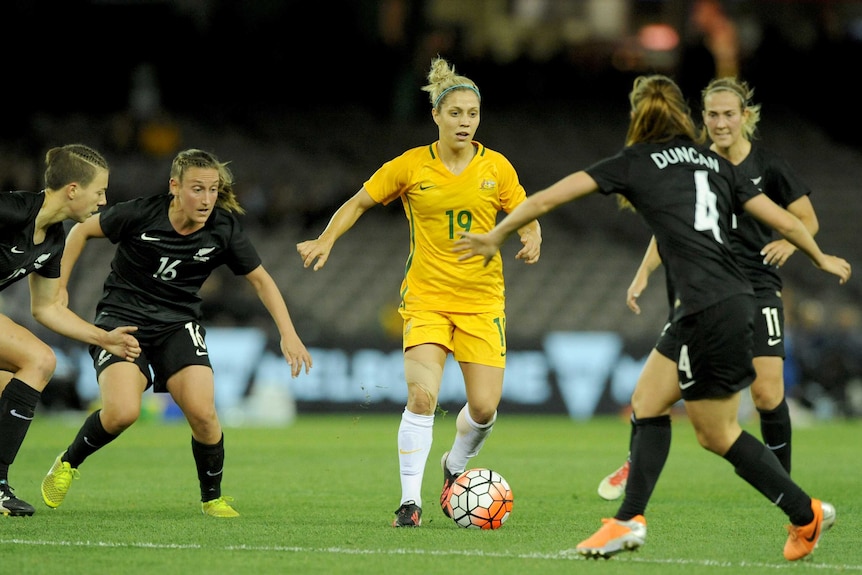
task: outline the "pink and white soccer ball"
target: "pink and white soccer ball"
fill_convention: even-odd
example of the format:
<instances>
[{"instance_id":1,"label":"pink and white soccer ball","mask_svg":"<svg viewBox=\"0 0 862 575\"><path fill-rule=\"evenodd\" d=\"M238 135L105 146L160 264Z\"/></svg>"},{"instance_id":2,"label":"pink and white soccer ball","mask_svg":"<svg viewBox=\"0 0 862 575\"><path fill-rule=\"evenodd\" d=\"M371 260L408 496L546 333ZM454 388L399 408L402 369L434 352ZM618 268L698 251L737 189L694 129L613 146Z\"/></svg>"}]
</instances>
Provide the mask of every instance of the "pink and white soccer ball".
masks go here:
<instances>
[{"instance_id":1,"label":"pink and white soccer ball","mask_svg":"<svg viewBox=\"0 0 862 575\"><path fill-rule=\"evenodd\" d=\"M449 504L453 521L460 527L475 529L498 529L508 520L513 507L513 493L507 481L498 472L485 468L473 468L462 473L453 483Z\"/></svg>"}]
</instances>

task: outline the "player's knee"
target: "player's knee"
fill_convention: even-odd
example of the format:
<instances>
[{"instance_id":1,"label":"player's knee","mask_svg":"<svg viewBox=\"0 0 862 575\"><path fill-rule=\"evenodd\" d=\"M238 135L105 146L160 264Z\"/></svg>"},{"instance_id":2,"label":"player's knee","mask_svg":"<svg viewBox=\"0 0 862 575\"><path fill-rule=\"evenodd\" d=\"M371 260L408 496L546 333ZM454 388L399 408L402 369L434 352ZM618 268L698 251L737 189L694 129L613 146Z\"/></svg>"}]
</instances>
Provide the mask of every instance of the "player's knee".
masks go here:
<instances>
[{"instance_id":1,"label":"player's knee","mask_svg":"<svg viewBox=\"0 0 862 575\"><path fill-rule=\"evenodd\" d=\"M32 374L36 374L38 378L38 382L28 380L28 384L34 385L40 391L45 388L55 372L57 361L56 356L52 348L46 344L41 343L28 351L27 358L27 365L21 366L23 371L25 370Z\"/></svg>"},{"instance_id":2,"label":"player's knee","mask_svg":"<svg viewBox=\"0 0 862 575\"><path fill-rule=\"evenodd\" d=\"M442 366L431 362L420 361L412 359L405 359L405 377L408 389L408 409L414 413L424 414L428 415L433 414L437 404L440 384L442 377Z\"/></svg>"},{"instance_id":3,"label":"player's knee","mask_svg":"<svg viewBox=\"0 0 862 575\"><path fill-rule=\"evenodd\" d=\"M102 424L105 430L113 435L118 435L133 425L137 420L141 410L128 408L118 409L110 409L102 407L101 416Z\"/></svg>"},{"instance_id":4,"label":"player's knee","mask_svg":"<svg viewBox=\"0 0 862 575\"><path fill-rule=\"evenodd\" d=\"M671 398L664 399L644 393L638 393L637 388L631 399L631 407L637 418L647 418L658 417L664 415L669 415L676 400L672 401Z\"/></svg>"},{"instance_id":5,"label":"player's knee","mask_svg":"<svg viewBox=\"0 0 862 575\"><path fill-rule=\"evenodd\" d=\"M702 429L696 428L695 431L698 442L703 448L718 455L723 456L728 451L735 441L733 433L731 429Z\"/></svg>"},{"instance_id":6,"label":"player's knee","mask_svg":"<svg viewBox=\"0 0 862 575\"><path fill-rule=\"evenodd\" d=\"M411 383L408 382L408 409L415 413L428 415L433 413L437 403L437 394L421 383L417 382Z\"/></svg>"},{"instance_id":7,"label":"player's knee","mask_svg":"<svg viewBox=\"0 0 862 575\"><path fill-rule=\"evenodd\" d=\"M497 405L489 404L485 405L470 405L470 417L478 426L485 426L494 421L497 411Z\"/></svg>"},{"instance_id":8,"label":"player's knee","mask_svg":"<svg viewBox=\"0 0 862 575\"><path fill-rule=\"evenodd\" d=\"M187 419L192 432L193 436L203 443L208 444L216 444L222 435L222 430L217 416L214 411L212 414L198 417L193 415L188 415Z\"/></svg>"},{"instance_id":9,"label":"player's knee","mask_svg":"<svg viewBox=\"0 0 862 575\"><path fill-rule=\"evenodd\" d=\"M752 385L750 389L752 401L756 408L761 411L770 411L775 409L780 404L784 397L784 383L782 378L758 378Z\"/></svg>"},{"instance_id":10,"label":"player's knee","mask_svg":"<svg viewBox=\"0 0 862 575\"><path fill-rule=\"evenodd\" d=\"M709 451L716 452L715 446L716 446L714 437L707 433L696 431L696 435L698 442L700 446Z\"/></svg>"}]
</instances>

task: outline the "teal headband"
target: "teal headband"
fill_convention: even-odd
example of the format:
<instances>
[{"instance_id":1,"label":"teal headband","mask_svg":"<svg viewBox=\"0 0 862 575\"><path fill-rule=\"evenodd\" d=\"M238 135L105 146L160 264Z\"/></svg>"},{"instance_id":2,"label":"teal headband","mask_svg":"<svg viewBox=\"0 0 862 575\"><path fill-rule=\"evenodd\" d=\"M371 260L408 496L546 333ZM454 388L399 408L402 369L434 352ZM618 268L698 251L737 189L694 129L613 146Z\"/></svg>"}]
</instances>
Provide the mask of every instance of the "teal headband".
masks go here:
<instances>
[{"instance_id":1,"label":"teal headband","mask_svg":"<svg viewBox=\"0 0 862 575\"><path fill-rule=\"evenodd\" d=\"M436 109L443 98L446 94L454 90L459 89L468 89L473 91L481 101L481 96L478 89L474 86L470 84L457 84L447 88L442 91L436 99L433 107Z\"/></svg>"}]
</instances>

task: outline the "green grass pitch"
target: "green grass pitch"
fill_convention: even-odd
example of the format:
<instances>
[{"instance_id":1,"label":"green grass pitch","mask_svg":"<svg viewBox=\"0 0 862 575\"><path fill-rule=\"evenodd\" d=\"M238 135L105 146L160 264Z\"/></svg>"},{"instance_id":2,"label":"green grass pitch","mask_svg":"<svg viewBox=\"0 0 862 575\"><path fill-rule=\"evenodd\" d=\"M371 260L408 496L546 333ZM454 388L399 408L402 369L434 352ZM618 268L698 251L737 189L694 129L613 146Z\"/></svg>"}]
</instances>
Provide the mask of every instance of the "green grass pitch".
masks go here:
<instances>
[{"instance_id":1,"label":"green grass pitch","mask_svg":"<svg viewBox=\"0 0 862 575\"><path fill-rule=\"evenodd\" d=\"M813 556L796 564L782 559L786 517L734 473L729 463L699 447L685 417L674 416L672 453L647 511L648 535L644 548L599 562L581 559L572 549L616 511L618 503L601 500L595 492L599 480L622 462L627 449L629 424L621 417L601 417L579 422L563 416L502 414L483 451L470 465L494 468L508 480L514 492L514 512L502 529L491 531L462 530L442 514L437 503L442 476L438 462L454 435L454 414L439 415L424 481L423 526L417 529L393 529L390 524L400 496L396 442L400 409L390 414L299 415L292 425L275 428L227 428L224 494L233 496L239 519L218 519L202 516L187 424L141 421L82 465L65 504L53 511L43 505L38 485L57 454L71 441L85 415L38 414L9 476L17 495L38 507L30 518L0 518L0 551L5 565L16 575L38 574L276 574L486 573L492 575L535 573L669 574L862 573L862 459L858 448L862 424L856 420L823 422L794 430L794 478L812 495L835 504L838 522L822 539ZM759 437L755 421L746 427Z\"/></svg>"}]
</instances>

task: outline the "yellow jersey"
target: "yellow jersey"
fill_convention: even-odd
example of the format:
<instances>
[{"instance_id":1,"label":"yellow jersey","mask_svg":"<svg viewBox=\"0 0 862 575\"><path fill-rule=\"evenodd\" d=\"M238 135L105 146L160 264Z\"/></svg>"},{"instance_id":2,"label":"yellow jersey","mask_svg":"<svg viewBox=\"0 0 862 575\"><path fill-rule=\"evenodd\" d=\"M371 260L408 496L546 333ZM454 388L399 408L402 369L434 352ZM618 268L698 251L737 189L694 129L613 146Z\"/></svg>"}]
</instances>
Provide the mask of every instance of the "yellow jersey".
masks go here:
<instances>
[{"instance_id":1,"label":"yellow jersey","mask_svg":"<svg viewBox=\"0 0 862 575\"><path fill-rule=\"evenodd\" d=\"M505 291L502 260L498 252L485 267L482 258L476 257L460 262L452 247L462 231L485 233L495 226L499 212L510 212L526 198L526 193L511 163L502 155L474 141L476 153L467 168L459 175L452 174L440 160L436 143L411 149L381 166L363 185L374 200L385 205L397 198L401 199L409 227L410 248L401 289L401 308L411 311L425 310L466 313L503 312L505 307Z\"/></svg>"}]
</instances>

